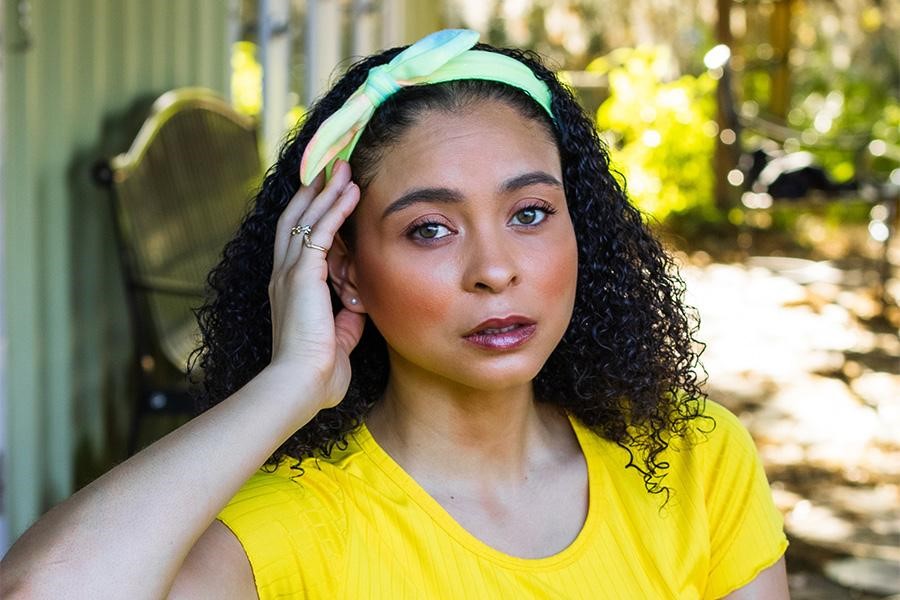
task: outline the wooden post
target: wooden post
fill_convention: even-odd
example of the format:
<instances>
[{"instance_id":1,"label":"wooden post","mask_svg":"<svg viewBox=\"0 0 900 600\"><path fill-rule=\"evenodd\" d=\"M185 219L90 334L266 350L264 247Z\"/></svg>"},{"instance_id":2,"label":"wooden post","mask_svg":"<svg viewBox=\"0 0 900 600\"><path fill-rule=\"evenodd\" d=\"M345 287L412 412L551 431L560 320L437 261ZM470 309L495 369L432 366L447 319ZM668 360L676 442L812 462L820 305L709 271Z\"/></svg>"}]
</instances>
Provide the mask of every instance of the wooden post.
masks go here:
<instances>
[{"instance_id":1,"label":"wooden post","mask_svg":"<svg viewBox=\"0 0 900 600\"><path fill-rule=\"evenodd\" d=\"M775 116L785 120L790 102L790 68L789 57L791 46L791 28L792 0L777 0L774 5L774 9L771 16L771 42L775 64L772 71L771 80L770 113Z\"/></svg>"},{"instance_id":2,"label":"wooden post","mask_svg":"<svg viewBox=\"0 0 900 600\"><path fill-rule=\"evenodd\" d=\"M717 83L717 113L716 120L719 132L716 141L713 167L715 180L714 193L715 204L721 210L726 210L733 205L734 188L727 181L728 172L737 166L739 143L737 139L737 120L734 112L729 60L722 67L722 74ZM717 0L716 40L718 44L723 44L731 48L733 41L730 23L731 9L731 0Z\"/></svg>"}]
</instances>

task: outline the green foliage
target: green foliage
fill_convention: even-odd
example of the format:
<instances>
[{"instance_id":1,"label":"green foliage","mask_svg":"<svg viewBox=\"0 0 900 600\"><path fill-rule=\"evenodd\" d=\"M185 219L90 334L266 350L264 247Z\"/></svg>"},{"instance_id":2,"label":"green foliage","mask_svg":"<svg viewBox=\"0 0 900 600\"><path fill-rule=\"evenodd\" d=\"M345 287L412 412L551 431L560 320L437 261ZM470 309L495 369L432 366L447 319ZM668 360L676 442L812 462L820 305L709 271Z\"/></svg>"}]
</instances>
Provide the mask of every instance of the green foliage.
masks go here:
<instances>
[{"instance_id":1,"label":"green foliage","mask_svg":"<svg viewBox=\"0 0 900 600\"><path fill-rule=\"evenodd\" d=\"M621 172L627 182L629 196L641 210L663 222L671 213L689 211L715 218L712 161L716 134L715 115L715 81L706 73L697 76L685 75L666 81L672 62L667 48L654 46L618 49L592 62L587 69L608 75L610 94L597 111L597 127L609 145L614 168Z\"/></svg>"},{"instance_id":2,"label":"green foliage","mask_svg":"<svg viewBox=\"0 0 900 600\"><path fill-rule=\"evenodd\" d=\"M240 41L233 44L231 60L232 69L231 84L231 92L234 106L238 111L251 116L258 117L262 107L262 68L256 58L257 50L256 44L248 41Z\"/></svg>"},{"instance_id":3,"label":"green foliage","mask_svg":"<svg viewBox=\"0 0 900 600\"><path fill-rule=\"evenodd\" d=\"M247 115L259 118L261 113L263 100L263 77L262 68L256 57L258 52L257 45L249 41L239 41L233 44L231 61L232 67L231 89L232 97L232 102L236 110ZM299 124L305 115L307 109L299 104L291 107L284 117L284 131L290 130Z\"/></svg>"},{"instance_id":4,"label":"green foliage","mask_svg":"<svg viewBox=\"0 0 900 600\"><path fill-rule=\"evenodd\" d=\"M794 3L791 16L792 38L789 60L791 97L785 123L790 128L785 139L777 139L787 151L806 150L812 152L835 181L854 179L885 181L900 162L900 104L897 97L897 86L900 81L900 64L896 50L896 29L891 27L888 7L866 0L842 3L822 2ZM757 9L756 26L749 27L745 36L737 45L736 53L747 57L746 68L737 74L743 111L779 122L778 118L767 114L770 98L769 79L775 65L769 40L772 25L761 4ZM744 141L749 147L763 139L749 132Z\"/></svg>"}]
</instances>

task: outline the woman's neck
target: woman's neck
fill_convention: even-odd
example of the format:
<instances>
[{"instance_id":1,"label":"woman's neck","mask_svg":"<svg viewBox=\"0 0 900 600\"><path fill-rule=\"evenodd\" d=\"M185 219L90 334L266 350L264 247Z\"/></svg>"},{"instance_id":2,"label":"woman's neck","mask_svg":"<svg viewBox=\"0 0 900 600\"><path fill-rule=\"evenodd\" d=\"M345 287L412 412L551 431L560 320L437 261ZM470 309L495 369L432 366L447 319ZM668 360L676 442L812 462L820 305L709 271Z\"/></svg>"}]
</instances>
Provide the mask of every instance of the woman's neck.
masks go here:
<instances>
[{"instance_id":1,"label":"woman's neck","mask_svg":"<svg viewBox=\"0 0 900 600\"><path fill-rule=\"evenodd\" d=\"M560 453L571 451L574 435L564 413L557 408L536 403L531 382L499 390L478 390L409 373L393 371L383 396L373 407L366 419L367 426L375 439L399 464L417 480L486 481L513 483L527 480L530 473L559 458Z\"/></svg>"}]
</instances>

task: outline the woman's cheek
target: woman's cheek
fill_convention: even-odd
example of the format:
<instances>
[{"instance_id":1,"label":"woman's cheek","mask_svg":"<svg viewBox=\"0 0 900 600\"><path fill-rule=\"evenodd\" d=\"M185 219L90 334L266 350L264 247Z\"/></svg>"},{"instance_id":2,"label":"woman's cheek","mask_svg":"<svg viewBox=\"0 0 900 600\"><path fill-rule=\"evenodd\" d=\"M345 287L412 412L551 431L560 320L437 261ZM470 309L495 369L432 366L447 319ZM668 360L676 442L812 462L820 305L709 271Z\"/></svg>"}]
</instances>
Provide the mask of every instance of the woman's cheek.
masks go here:
<instances>
[{"instance_id":1,"label":"woman's cheek","mask_svg":"<svg viewBox=\"0 0 900 600\"><path fill-rule=\"evenodd\" d=\"M377 325L387 328L396 325L403 328L412 327L419 330L423 327L441 322L448 317L451 291L447 287L447 280L452 278L452 274L447 272L448 264L439 265L412 263L408 259L397 262L387 260L368 266L360 291L368 312Z\"/></svg>"},{"instance_id":2,"label":"woman's cheek","mask_svg":"<svg viewBox=\"0 0 900 600\"><path fill-rule=\"evenodd\" d=\"M576 284L577 286L578 260L577 246L573 235L569 236L562 236L545 248L543 252L536 255L537 278L542 297L547 300L561 301L565 300L574 303Z\"/></svg>"}]
</instances>

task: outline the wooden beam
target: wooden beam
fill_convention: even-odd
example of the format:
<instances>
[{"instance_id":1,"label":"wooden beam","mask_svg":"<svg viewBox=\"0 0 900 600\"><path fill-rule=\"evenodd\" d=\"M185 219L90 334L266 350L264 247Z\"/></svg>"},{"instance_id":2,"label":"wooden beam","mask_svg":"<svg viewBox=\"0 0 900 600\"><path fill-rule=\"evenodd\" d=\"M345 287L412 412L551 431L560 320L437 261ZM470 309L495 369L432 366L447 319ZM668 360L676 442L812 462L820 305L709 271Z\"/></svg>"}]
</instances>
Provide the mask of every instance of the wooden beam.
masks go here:
<instances>
[{"instance_id":1,"label":"wooden beam","mask_svg":"<svg viewBox=\"0 0 900 600\"><path fill-rule=\"evenodd\" d=\"M770 113L775 116L785 120L790 102L790 67L789 58L791 47L791 19L793 6L792 0L777 0L774 5L774 9L771 16L770 38L773 51L773 59L775 63L771 77Z\"/></svg>"},{"instance_id":2,"label":"wooden beam","mask_svg":"<svg viewBox=\"0 0 900 600\"><path fill-rule=\"evenodd\" d=\"M733 104L733 94L731 89L730 60L722 66L722 72L717 84L717 111L716 120L718 132L713 163L715 183L714 188L714 199L717 207L721 210L726 210L734 205L735 188L727 180L728 172L737 166L739 144L737 140L738 127ZM732 0L717 0L716 42L732 48L733 38L731 28L731 8Z\"/></svg>"}]
</instances>

